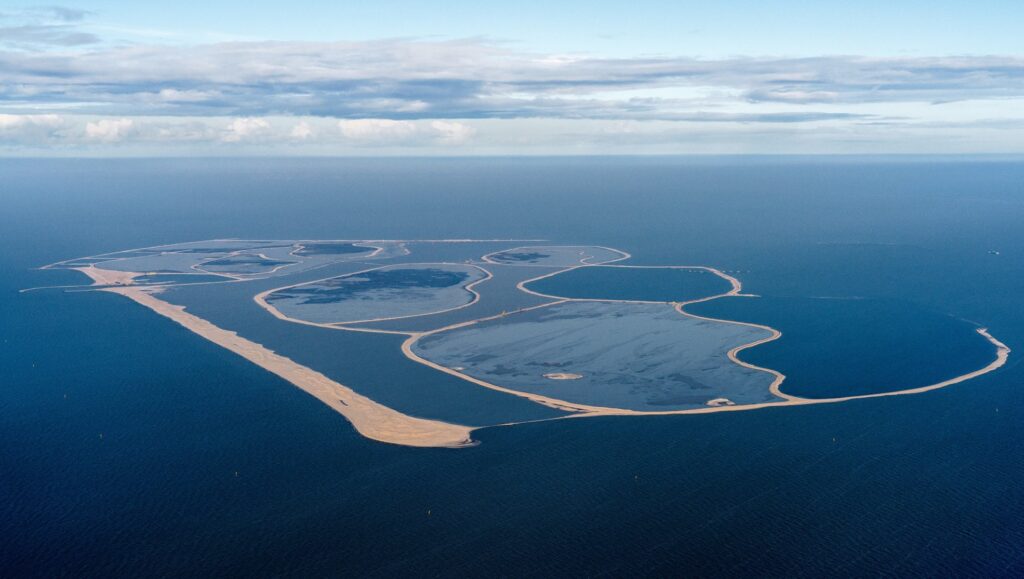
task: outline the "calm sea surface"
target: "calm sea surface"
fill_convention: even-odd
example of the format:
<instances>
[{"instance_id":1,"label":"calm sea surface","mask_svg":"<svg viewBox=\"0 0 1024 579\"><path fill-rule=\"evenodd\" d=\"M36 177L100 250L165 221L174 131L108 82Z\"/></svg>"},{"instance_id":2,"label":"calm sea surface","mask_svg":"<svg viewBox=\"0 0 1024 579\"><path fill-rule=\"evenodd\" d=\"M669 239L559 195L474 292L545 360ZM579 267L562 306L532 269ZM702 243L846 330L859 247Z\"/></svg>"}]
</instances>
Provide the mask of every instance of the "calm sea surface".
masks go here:
<instances>
[{"instance_id":1,"label":"calm sea surface","mask_svg":"<svg viewBox=\"0 0 1024 579\"><path fill-rule=\"evenodd\" d=\"M388 577L417 574L540 576L590 574L834 576L848 574L1021 576L1024 569L1024 352L1024 163L1007 161L816 159L293 160L0 160L0 576L376 575ZM633 254L632 264L705 264L735 273L759 300L705 303L708 313L780 326L784 339L748 353L751 361L783 369L801 395L833 395L830 389L870 391L888 380L925 383L983 365L991 353L972 329L981 324L1016 351L1002 370L937 392L829 405L695 416L566 420L479 431L480 446L466 450L419 450L363 440L339 415L275 376L121 297L96 293L16 292L30 286L85 282L74 273L31 269L56 260L142 246L216 237L281 238L413 238L524 237L617 247Z\"/></svg>"}]
</instances>

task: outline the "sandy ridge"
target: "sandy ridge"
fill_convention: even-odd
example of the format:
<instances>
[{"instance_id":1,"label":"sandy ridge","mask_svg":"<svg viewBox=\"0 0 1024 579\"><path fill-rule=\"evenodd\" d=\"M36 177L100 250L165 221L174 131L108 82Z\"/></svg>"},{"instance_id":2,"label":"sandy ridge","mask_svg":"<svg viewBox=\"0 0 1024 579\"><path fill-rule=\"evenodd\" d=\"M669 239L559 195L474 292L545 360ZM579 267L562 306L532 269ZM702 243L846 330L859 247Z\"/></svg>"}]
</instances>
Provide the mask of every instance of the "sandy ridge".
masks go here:
<instances>
[{"instance_id":1,"label":"sandy ridge","mask_svg":"<svg viewBox=\"0 0 1024 579\"><path fill-rule=\"evenodd\" d=\"M344 416L361 435L381 442L420 447L461 447L475 444L471 438L472 427L408 416L378 403L323 375L257 344L185 311L184 307L171 304L155 297L153 291L137 287L123 286L100 289L127 297L161 315L175 321L187 329L279 376L313 396ZM79 268L98 284L107 285L107 270Z\"/></svg>"}]
</instances>

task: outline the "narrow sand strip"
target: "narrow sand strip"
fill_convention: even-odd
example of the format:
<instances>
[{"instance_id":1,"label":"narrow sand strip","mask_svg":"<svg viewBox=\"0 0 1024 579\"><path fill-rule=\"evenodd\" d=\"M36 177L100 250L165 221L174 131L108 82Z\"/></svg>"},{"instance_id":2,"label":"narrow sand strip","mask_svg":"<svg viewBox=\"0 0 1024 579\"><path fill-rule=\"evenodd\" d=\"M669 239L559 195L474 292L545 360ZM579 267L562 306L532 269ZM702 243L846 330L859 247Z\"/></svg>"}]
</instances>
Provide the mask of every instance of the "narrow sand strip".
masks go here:
<instances>
[{"instance_id":1,"label":"narrow sand strip","mask_svg":"<svg viewBox=\"0 0 1024 579\"><path fill-rule=\"evenodd\" d=\"M120 285L124 286L132 284L135 277L138 277L145 274L140 273L101 269L97 268L93 265L85 267L70 268L84 273L92 279L95 285Z\"/></svg>"},{"instance_id":2,"label":"narrow sand strip","mask_svg":"<svg viewBox=\"0 0 1024 579\"><path fill-rule=\"evenodd\" d=\"M184 306L177 306L156 298L150 291L135 287L114 287L101 290L123 295L161 315L173 320L189 330L279 376L318 399L345 417L362 436L382 442L419 447L459 447L473 445L470 427L408 416L373 401L313 370L277 354L261 345L250 341L185 311ZM83 268L83 272L93 278L96 283L106 285L106 280L111 279L105 270Z\"/></svg>"},{"instance_id":3,"label":"narrow sand strip","mask_svg":"<svg viewBox=\"0 0 1024 579\"><path fill-rule=\"evenodd\" d=\"M502 262L496 261L491 257L500 253L512 252L517 250L532 249L546 246L520 246L496 251L486 254L480 258L482 261L494 265L503 265L517 267L569 267L570 269L581 266L590 265L598 265L609 264L631 258L631 254L618 249L602 246L552 246L550 247L571 248L585 248L594 247L620 254L620 257L601 262L592 263L588 260L594 259L594 256L587 256L579 260L578 265L568 266L561 266L542 264L532 264L512 262Z\"/></svg>"}]
</instances>

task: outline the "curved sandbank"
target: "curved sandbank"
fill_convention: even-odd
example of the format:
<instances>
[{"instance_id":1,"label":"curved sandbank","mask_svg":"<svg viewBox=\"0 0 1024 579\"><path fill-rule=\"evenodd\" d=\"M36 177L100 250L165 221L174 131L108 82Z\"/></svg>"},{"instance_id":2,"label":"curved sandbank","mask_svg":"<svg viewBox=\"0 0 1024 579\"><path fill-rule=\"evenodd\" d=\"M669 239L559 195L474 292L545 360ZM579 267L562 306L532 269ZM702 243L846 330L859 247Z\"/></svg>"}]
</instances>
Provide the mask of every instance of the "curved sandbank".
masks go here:
<instances>
[{"instance_id":1,"label":"curved sandbank","mask_svg":"<svg viewBox=\"0 0 1024 579\"><path fill-rule=\"evenodd\" d=\"M42 267L41 269L84 267L94 265L103 270L127 272L143 272L147 275L180 274L201 274L217 276L224 280L245 281L318 269L335 263L373 257L388 251L396 255L407 253L401 243L354 244L364 251L358 254L330 254L303 256L293 256L294 248L302 246L292 240L210 240L143 248L57 262Z\"/></svg>"},{"instance_id":2,"label":"curved sandbank","mask_svg":"<svg viewBox=\"0 0 1024 579\"><path fill-rule=\"evenodd\" d=\"M993 345L976 332L977 324L903 298L879 297L773 297L759 299L722 299L686 307L687 312L718 319L741 320L775 327L784 334L785 338L760 348L745 350L738 356L748 363L777 369L787 376L781 390L800 398L831 398L891 391L896 384L905 389L927 385L980 368L992 360Z\"/></svg>"},{"instance_id":3,"label":"curved sandbank","mask_svg":"<svg viewBox=\"0 0 1024 579\"><path fill-rule=\"evenodd\" d=\"M704 266L636 266L616 264L586 264L523 282L527 293L557 299L604 301L618 301L638 303L673 303L722 294L732 286L731 280Z\"/></svg>"},{"instance_id":4,"label":"curved sandbank","mask_svg":"<svg viewBox=\"0 0 1024 579\"><path fill-rule=\"evenodd\" d=\"M780 372L748 363L737 357L740 352L780 338L783 334L777 329L759 324L700 316L686 311L685 306L730 296L755 297L742 292L742 284L738 279L715 268L703 266L645 266L650 267L689 267L702 268L723 278L730 283L730 290L724 293L672 304L681 315L698 319L753 327L768 331L768 337L735 347L727 353L729 359L740 366L769 373L774 377L768 391L782 400L752 404L734 404L718 403L700 408L658 411L645 410L641 411L580 404L532 393L517 391L473 377L418 356L411 348L420 338L439 332L446 331L502 317L506 314L461 323L431 331L411 334L402 345L402 352L412 360L487 388L528 399L534 402L574 413L548 420L602 416L678 415L753 410L762 408L837 403L863 399L924 393L966 381L997 370L1006 363L1011 349L991 335L986 328L977 328L977 332L991 343L996 350L994 359L985 367L927 386L868 394L841 397L812 399L793 396L782 392L780 387L786 377ZM581 267L588 267L584 264L555 271L520 282L516 287L527 293L553 299L554 301L521 310L526 311L574 301L631 301L627 300L586 300L541 294L524 287L529 283Z\"/></svg>"},{"instance_id":5,"label":"curved sandbank","mask_svg":"<svg viewBox=\"0 0 1024 579\"><path fill-rule=\"evenodd\" d=\"M778 389L782 374L769 370L780 377L772 386L772 392L785 400L752 404L730 404L718 400L710 401L707 407L689 409L657 411L644 411L585 405L510 389L474 378L419 357L409 348L419 336L411 336L403 345L403 352L412 359L441 371L457 376L479 385L509 394L523 397L540 404L573 413L558 417L531 421L529 422L608 416L646 416L700 414L753 410L767 408L839 403L862 399L919 394L943 388L969 380L997 370L1006 363L1010 349L1004 344L989 334L986 328L980 328L976 331L996 347L996 355L993 361L981 369L930 385L916 388L844 397L816 399L799 398L781 393ZM526 422L514 422L495 426L512 426ZM736 359L737 363L751 367L758 368ZM763 341L741 347L752 347ZM729 352L734 359L736 350Z\"/></svg>"},{"instance_id":6,"label":"curved sandbank","mask_svg":"<svg viewBox=\"0 0 1024 579\"><path fill-rule=\"evenodd\" d=\"M747 296L741 293L742 285L738 279L712 267L704 266L637 266L614 264L582 264L546 273L536 277L524 280L515 286L521 291L536 296L556 300L634 303L658 303L689 304L702 302L729 296ZM543 293L529 288L530 284L579 269L597 267L635 269L681 269L702 270L717 276L729 283L730 289L725 292L679 302L669 302L653 300L643 300L604 298L577 298Z\"/></svg>"},{"instance_id":7,"label":"curved sandbank","mask_svg":"<svg viewBox=\"0 0 1024 579\"><path fill-rule=\"evenodd\" d=\"M297 257L323 255L343 255L368 254L363 257L373 257L385 249L383 247L357 243L358 242L322 242L301 241L294 243L293 248L288 254ZM371 253L367 250L373 250Z\"/></svg>"},{"instance_id":8,"label":"curved sandbank","mask_svg":"<svg viewBox=\"0 0 1024 579\"><path fill-rule=\"evenodd\" d=\"M241 277L253 275L263 275L276 273L282 269L301 263L301 261L293 261L279 260L268 257L265 253L259 253L238 251L216 258L203 260L193 265L192 269L202 273L216 275L237 276Z\"/></svg>"},{"instance_id":9,"label":"curved sandbank","mask_svg":"<svg viewBox=\"0 0 1024 579\"><path fill-rule=\"evenodd\" d=\"M410 332L428 331L458 323L514 311L526 307L536 306L552 300L524 293L516 287L519 282L539 274L539 268L482 264L478 264L491 273L491 277L482 286L476 286L476 291L483 296L466 307L432 315L360 324L361 328Z\"/></svg>"},{"instance_id":10,"label":"curved sandbank","mask_svg":"<svg viewBox=\"0 0 1024 579\"><path fill-rule=\"evenodd\" d=\"M350 273L280 287L261 292L254 297L256 303L276 317L283 320L325 327L338 327L429 316L454 311L474 305L482 298L475 287L493 278L493 274L482 267L471 264L447 263L403 263L374 267ZM328 281L355 277L372 272L430 267L431 266L441 266L471 268L480 271L483 276L465 285L459 285L458 288L470 294L470 301L450 307L428 311L386 316L381 316L362 319L321 321L299 318L282 312L280 308L271 303L273 294L303 286L309 286ZM368 329L365 331L378 331L388 333L407 333Z\"/></svg>"},{"instance_id":11,"label":"curved sandbank","mask_svg":"<svg viewBox=\"0 0 1024 579\"><path fill-rule=\"evenodd\" d=\"M523 246L505 249L489 253L481 257L483 262L498 265L509 265L527 267L569 267L581 265L595 265L612 263L628 259L632 255L620 250L603 246L583 245L578 246L570 245L561 245L557 246ZM592 254L605 252L603 258ZM592 261L600 258L602 261Z\"/></svg>"},{"instance_id":12,"label":"curved sandbank","mask_svg":"<svg viewBox=\"0 0 1024 579\"><path fill-rule=\"evenodd\" d=\"M189 330L279 376L321 401L345 417L361 435L377 441L414 447L463 447L475 444L471 437L472 427L412 417L388 408L313 370L275 353L259 344L252 342L185 311L184 307L174 305L154 297L153 290L125 286L100 289L125 296L161 315L173 320ZM111 274L95 268L81 268L98 284L105 284Z\"/></svg>"}]
</instances>

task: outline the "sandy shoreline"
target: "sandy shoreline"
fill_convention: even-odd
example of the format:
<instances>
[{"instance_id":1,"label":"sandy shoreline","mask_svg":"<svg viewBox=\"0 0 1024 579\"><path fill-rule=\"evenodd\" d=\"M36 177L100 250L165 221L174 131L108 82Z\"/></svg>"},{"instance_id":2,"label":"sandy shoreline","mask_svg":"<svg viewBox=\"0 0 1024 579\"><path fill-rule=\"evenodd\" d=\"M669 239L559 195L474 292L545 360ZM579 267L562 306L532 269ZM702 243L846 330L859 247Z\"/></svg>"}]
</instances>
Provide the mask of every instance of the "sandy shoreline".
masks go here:
<instances>
[{"instance_id":1,"label":"sandy shoreline","mask_svg":"<svg viewBox=\"0 0 1024 579\"><path fill-rule=\"evenodd\" d=\"M313 370L277 354L261 345L250 341L185 311L184 307L174 305L154 297L153 292L136 287L106 287L101 290L123 295L161 315L173 320L189 330L277 375L313 396L345 417L359 433L368 438L382 442L419 447L459 447L473 445L470 427L408 416L373 401ZM104 270L81 269L98 284L104 284L109 279Z\"/></svg>"},{"instance_id":2,"label":"sandy shoreline","mask_svg":"<svg viewBox=\"0 0 1024 579\"><path fill-rule=\"evenodd\" d=\"M480 259L485 263L496 265L501 265L519 267L540 267L544 268L559 267L567 267L571 269L577 267L589 265L600 265L609 264L628 259L632 257L629 253L613 248L602 246L556 246L564 248L581 248L594 247L617 253L621 256L604 262L589 263L589 260L594 258L594 256L588 256L580 260L578 265L568 266L560 266L541 264L534 264L510 262L502 262L496 261L491 257L497 254L519 250L536 248L538 246L520 246L496 251L483 255Z\"/></svg>"},{"instance_id":3,"label":"sandy shoreline","mask_svg":"<svg viewBox=\"0 0 1024 579\"><path fill-rule=\"evenodd\" d=\"M134 278L144 275L143 273L109 270L97 268L93 265L88 266L72 268L85 274L93 280L94 285L116 285L125 286L130 285L134 282Z\"/></svg>"}]
</instances>

